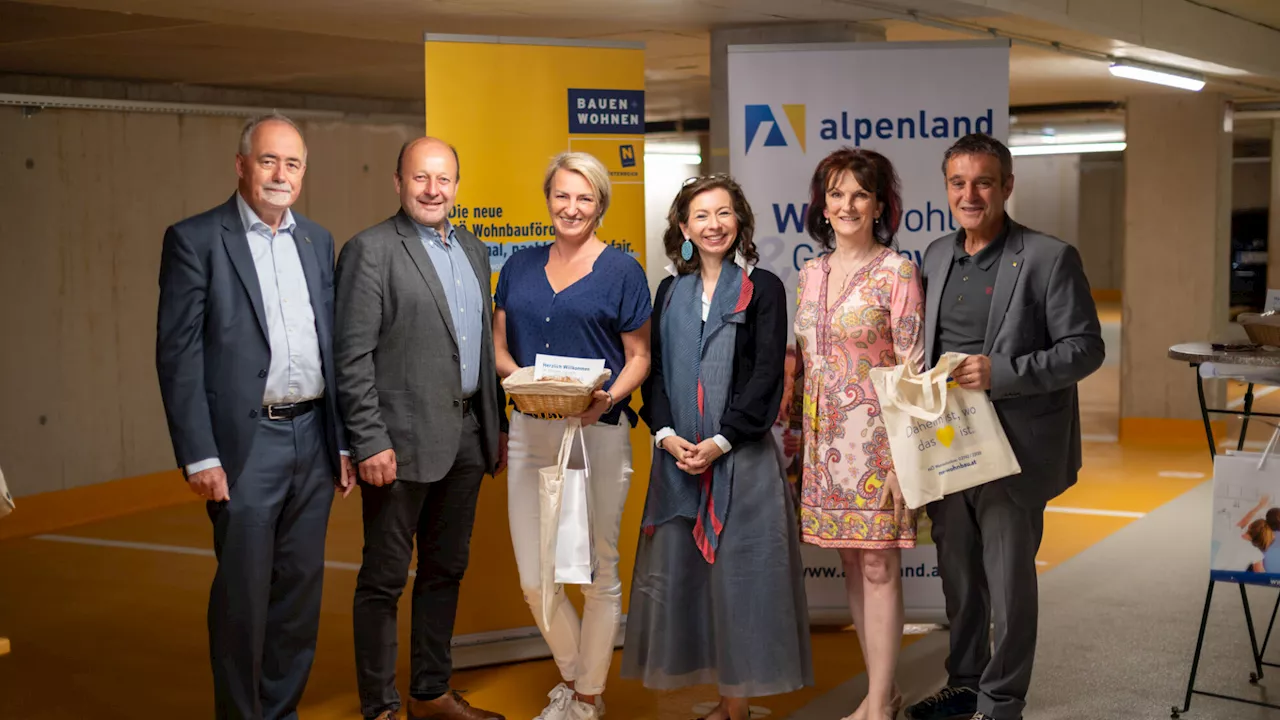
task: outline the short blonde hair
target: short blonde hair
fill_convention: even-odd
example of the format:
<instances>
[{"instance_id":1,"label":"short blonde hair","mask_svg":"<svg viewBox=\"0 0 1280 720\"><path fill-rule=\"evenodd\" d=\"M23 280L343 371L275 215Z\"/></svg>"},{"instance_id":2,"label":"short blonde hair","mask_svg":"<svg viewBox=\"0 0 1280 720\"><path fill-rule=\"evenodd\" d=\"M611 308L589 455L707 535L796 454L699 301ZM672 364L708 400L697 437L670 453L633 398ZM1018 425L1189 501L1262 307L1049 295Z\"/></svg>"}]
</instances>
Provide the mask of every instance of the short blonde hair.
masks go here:
<instances>
[{"instance_id":1,"label":"short blonde hair","mask_svg":"<svg viewBox=\"0 0 1280 720\"><path fill-rule=\"evenodd\" d=\"M602 163L592 155L582 152L564 152L554 158L547 171L544 180L544 198L549 202L553 179L557 171L563 170L579 173L593 190L599 210L595 220L595 226L600 224L609 206L611 197L611 187L608 171Z\"/></svg>"}]
</instances>

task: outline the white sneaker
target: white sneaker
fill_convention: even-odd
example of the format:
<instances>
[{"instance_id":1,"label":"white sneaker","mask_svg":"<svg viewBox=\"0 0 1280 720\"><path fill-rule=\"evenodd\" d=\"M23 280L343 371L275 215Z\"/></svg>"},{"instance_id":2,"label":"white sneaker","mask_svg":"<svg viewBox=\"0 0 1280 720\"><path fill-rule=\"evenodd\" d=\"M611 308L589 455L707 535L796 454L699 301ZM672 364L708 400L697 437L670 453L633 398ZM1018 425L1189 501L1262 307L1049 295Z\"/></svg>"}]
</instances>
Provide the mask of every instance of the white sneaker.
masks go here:
<instances>
[{"instance_id":1,"label":"white sneaker","mask_svg":"<svg viewBox=\"0 0 1280 720\"><path fill-rule=\"evenodd\" d=\"M603 703L597 698L596 704L588 704L575 699L570 704L567 716L568 720L599 720L603 712Z\"/></svg>"},{"instance_id":2,"label":"white sneaker","mask_svg":"<svg viewBox=\"0 0 1280 720\"><path fill-rule=\"evenodd\" d=\"M547 694L551 700L545 709L533 720L571 720L569 709L570 705L574 700L574 691L562 682Z\"/></svg>"}]
</instances>

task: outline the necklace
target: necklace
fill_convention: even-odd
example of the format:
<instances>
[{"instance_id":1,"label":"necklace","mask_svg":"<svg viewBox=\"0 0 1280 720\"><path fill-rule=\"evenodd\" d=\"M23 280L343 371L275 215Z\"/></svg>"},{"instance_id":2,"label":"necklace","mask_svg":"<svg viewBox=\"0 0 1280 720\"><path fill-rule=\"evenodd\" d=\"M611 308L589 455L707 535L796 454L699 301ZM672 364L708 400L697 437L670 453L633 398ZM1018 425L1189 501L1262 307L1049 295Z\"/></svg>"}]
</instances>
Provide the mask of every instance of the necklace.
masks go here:
<instances>
[{"instance_id":1,"label":"necklace","mask_svg":"<svg viewBox=\"0 0 1280 720\"><path fill-rule=\"evenodd\" d=\"M835 251L830 255L829 264L833 270L838 271L839 279L838 286L842 287L881 252L884 248L874 243L868 252L861 253L857 258L847 261L837 261Z\"/></svg>"}]
</instances>

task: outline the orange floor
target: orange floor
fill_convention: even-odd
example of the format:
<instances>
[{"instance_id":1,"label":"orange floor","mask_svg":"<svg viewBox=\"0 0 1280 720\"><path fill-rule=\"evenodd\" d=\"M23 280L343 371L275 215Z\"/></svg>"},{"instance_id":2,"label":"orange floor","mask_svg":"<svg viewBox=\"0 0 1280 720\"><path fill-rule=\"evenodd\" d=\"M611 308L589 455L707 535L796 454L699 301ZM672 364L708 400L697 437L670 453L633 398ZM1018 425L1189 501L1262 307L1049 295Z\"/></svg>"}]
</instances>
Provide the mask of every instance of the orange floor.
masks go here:
<instances>
[{"instance_id":1,"label":"orange floor","mask_svg":"<svg viewBox=\"0 0 1280 720\"><path fill-rule=\"evenodd\" d=\"M63 543L31 538L0 540L0 634L12 639L12 653L0 659L0 720L131 719L147 717L208 717L212 708L205 619L208 588L215 562L207 554L211 536L201 503L185 503L59 530L64 535L193 549L197 554ZM1100 442L1086 442L1084 470L1079 484L1056 500L1048 511L1039 563L1045 572L1205 480L1212 474L1205 442L1171 448ZM327 570L317 659L300 712L307 720L358 719L350 609L361 545L359 502L336 503L327 544L327 560L344 565ZM477 705L501 711L514 720L532 718L545 704L545 692L558 680L554 663L545 660L457 673L455 684ZM864 670L853 633L839 629L817 630L812 637L817 686L788 696L756 701L774 717L783 717ZM610 719L692 718L694 704L715 698L713 688L697 688L668 693L648 692L636 682L617 679L617 662L607 695ZM1118 386L1112 377L1099 373L1082 392L1086 435L1105 438L1118 418ZM1260 407L1280 407L1279 393L1260 399ZM402 651L400 677L407 673L407 655ZM402 603L401 622L407 628L407 601ZM470 574L505 570L472 567Z\"/></svg>"},{"instance_id":2,"label":"orange floor","mask_svg":"<svg viewBox=\"0 0 1280 720\"><path fill-rule=\"evenodd\" d=\"M23 539L0 541L0 626L13 643L12 653L0 661L0 718L7 720L56 720L78 718L200 717L208 714L211 703L205 624L207 589L215 565L211 557ZM1126 447L1116 444L1088 444L1084 475L1079 485L1059 498L1046 518L1046 533L1040 559L1046 571L1202 481L1211 472L1206 452L1198 446L1183 449ZM318 657L304 701L302 716L319 720L358 717L351 646L350 605L356 573L333 568L327 573ZM501 711L513 718L530 718L541 709L545 693L556 680L555 666L547 660L458 673L457 684L474 703ZM203 549L208 547L208 526L198 502L76 527L63 534ZM779 718L863 670L852 633L832 630L814 632L816 688L756 703ZM658 694L614 677L609 684L610 718L686 718L695 703L714 697L708 687ZM330 561L359 562L358 506L348 503L337 505L328 545ZM1097 510L1129 513L1125 517L1076 513ZM1160 477L1162 471L1188 476Z\"/></svg>"}]
</instances>

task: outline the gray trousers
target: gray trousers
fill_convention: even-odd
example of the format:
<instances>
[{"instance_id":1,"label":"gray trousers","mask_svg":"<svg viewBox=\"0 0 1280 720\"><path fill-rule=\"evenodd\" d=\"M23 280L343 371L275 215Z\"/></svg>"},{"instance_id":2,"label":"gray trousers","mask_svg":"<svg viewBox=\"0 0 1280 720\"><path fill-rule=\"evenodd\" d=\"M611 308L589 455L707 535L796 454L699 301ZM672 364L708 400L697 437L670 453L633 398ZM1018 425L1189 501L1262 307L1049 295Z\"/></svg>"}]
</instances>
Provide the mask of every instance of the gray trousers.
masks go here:
<instances>
[{"instance_id":1,"label":"gray trousers","mask_svg":"<svg viewBox=\"0 0 1280 720\"><path fill-rule=\"evenodd\" d=\"M243 471L229 489L230 501L207 504L218 565L211 591L208 618L215 691L215 714L219 720L293 720L313 663L319 623L326 532L334 490L334 472L326 448L320 411L316 409L291 421L260 420L251 455Z\"/></svg>"},{"instance_id":2,"label":"gray trousers","mask_svg":"<svg viewBox=\"0 0 1280 720\"><path fill-rule=\"evenodd\" d=\"M371 719L388 710L400 710L401 698L395 685L398 648L397 609L406 581L417 535L417 570L412 593L409 691L412 698L429 701L447 693L452 672L451 648L460 584L468 564L470 541L485 462L479 426L474 415L463 417L462 437L452 467L442 479L431 484L398 480L381 488L360 482L364 528L364 548L353 605L353 625L358 689L363 717Z\"/></svg>"},{"instance_id":3,"label":"gray trousers","mask_svg":"<svg viewBox=\"0 0 1280 720\"><path fill-rule=\"evenodd\" d=\"M1038 586L1035 559L1043 534L1044 503L1010 495L1010 482L1029 482L1027 477L1000 480L947 496L928 505L950 627L950 653L947 662L950 686L971 688L978 692L978 710L998 720L1020 720L1032 675L1038 620ZM989 629L994 622L994 650Z\"/></svg>"}]
</instances>

